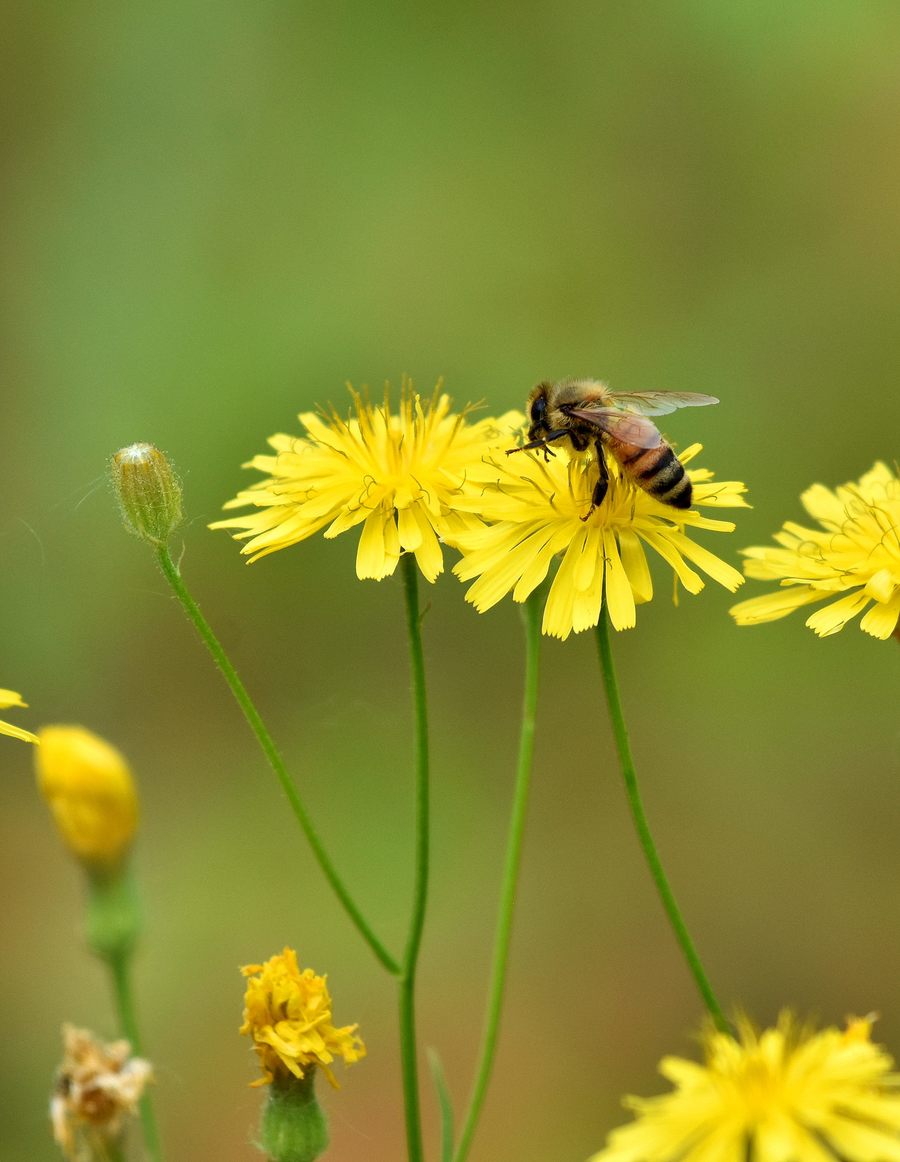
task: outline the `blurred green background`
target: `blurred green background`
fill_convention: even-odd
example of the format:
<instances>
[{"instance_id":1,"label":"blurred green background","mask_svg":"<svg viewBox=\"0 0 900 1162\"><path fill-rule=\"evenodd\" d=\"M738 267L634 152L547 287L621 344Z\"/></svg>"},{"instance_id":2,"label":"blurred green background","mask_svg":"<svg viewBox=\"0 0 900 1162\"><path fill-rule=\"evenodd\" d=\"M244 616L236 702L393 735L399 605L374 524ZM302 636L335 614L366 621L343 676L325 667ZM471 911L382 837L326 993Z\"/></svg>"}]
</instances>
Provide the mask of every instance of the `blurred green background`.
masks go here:
<instances>
[{"instance_id":1,"label":"blurred green background","mask_svg":"<svg viewBox=\"0 0 900 1162\"><path fill-rule=\"evenodd\" d=\"M315 402L345 403L344 381L377 385L408 372L426 390L440 374L457 401L514 407L541 377L600 375L617 387L713 391L722 405L666 421L675 442L704 441L703 463L752 489L735 536L702 538L726 559L800 515L799 493L814 480L835 485L897 455L900 255L900 10L895 2L670 0L436 5L167 0L158 3L7 5L2 15L3 285L2 682L29 698L22 724L82 721L128 753L142 784L143 820L137 860L147 919L137 983L169 1159L250 1160L259 1103L250 1048L237 1037L243 991L236 967L295 944L304 962L329 973L338 1021L359 1020L370 1055L329 1095L335 1161L394 1162L403 1155L393 988L332 901L221 681L170 598L145 546L122 532L103 467L120 444L150 439L172 454L186 481L185 574L259 700L346 875L394 946L405 932L411 868L411 742L401 583L355 580L355 537L314 541L246 568L229 538L204 527L248 477L238 466ZM879 1036L900 1052L900 811L897 648L850 629L819 642L797 617L757 629L737 629L726 614L733 598L713 585L673 610L661 570L657 598L614 643L649 812L679 897L720 995L768 1022L785 1003L828 1022L877 1009ZM590 635L546 644L535 781L502 1042L473 1162L580 1162L621 1119L620 1094L662 1089L654 1067L664 1052L689 1052L701 1010L628 828ZM433 891L420 986L422 1042L439 1047L459 1107L468 1090L480 1027L517 736L522 641L510 604L478 618L448 575L425 596L435 784ZM61 850L33 786L26 747L7 739L0 745L4 899L0 969L6 1051L0 1068L0 1157L53 1159L45 1109L63 1020L115 1032L104 977L82 948L80 876ZM429 1144L436 1145L436 1106L423 1077Z\"/></svg>"}]
</instances>

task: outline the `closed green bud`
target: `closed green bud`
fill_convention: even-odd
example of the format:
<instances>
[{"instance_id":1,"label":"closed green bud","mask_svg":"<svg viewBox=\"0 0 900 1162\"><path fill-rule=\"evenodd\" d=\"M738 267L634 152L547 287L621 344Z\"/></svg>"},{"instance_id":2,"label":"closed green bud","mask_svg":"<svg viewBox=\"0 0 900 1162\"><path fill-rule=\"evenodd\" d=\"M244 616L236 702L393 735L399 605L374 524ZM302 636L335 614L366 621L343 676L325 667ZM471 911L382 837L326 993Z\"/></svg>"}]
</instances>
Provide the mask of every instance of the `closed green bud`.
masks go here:
<instances>
[{"instance_id":1,"label":"closed green bud","mask_svg":"<svg viewBox=\"0 0 900 1162\"><path fill-rule=\"evenodd\" d=\"M259 1147L271 1162L315 1162L326 1150L329 1140L327 1122L314 1092L315 1068L310 1066L303 1078L279 1076L269 1088L260 1126Z\"/></svg>"},{"instance_id":2,"label":"closed green bud","mask_svg":"<svg viewBox=\"0 0 900 1162\"><path fill-rule=\"evenodd\" d=\"M115 452L111 464L112 478L126 527L140 537L158 546L165 545L171 533L182 521L181 485L167 457L154 445L147 443L136 443Z\"/></svg>"}]
</instances>

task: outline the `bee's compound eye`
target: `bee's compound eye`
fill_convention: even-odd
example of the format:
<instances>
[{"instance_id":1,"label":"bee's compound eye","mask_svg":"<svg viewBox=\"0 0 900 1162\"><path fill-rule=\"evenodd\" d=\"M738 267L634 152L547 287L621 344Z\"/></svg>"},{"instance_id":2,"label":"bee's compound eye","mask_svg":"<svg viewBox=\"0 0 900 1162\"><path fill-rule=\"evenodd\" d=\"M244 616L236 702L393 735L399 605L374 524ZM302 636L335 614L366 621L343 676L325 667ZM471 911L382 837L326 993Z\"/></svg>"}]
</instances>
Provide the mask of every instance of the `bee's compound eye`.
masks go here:
<instances>
[{"instance_id":1,"label":"bee's compound eye","mask_svg":"<svg viewBox=\"0 0 900 1162\"><path fill-rule=\"evenodd\" d=\"M547 409L547 401L545 396L542 394L536 397L531 404L530 413L530 418L533 424L540 424L545 420Z\"/></svg>"}]
</instances>

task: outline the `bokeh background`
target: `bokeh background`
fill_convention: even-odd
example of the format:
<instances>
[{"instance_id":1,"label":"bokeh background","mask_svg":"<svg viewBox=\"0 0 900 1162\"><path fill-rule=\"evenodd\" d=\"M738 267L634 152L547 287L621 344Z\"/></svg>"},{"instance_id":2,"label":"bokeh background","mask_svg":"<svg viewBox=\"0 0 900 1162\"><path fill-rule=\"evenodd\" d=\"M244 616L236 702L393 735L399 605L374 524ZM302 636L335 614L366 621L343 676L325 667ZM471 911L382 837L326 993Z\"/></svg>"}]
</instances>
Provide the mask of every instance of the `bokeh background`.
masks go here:
<instances>
[{"instance_id":1,"label":"bokeh background","mask_svg":"<svg viewBox=\"0 0 900 1162\"><path fill-rule=\"evenodd\" d=\"M814 480L835 485L897 455L900 255L900 8L890 0L724 3L719 0L417 4L167 0L150 4L5 5L1 21L3 410L0 513L2 682L26 693L22 724L81 721L124 748L140 777L143 817L137 861L147 919L137 983L169 1159L249 1160L259 1103L250 1048L237 1037L243 991L236 967L292 945L331 981L339 1021L359 1020L370 1054L328 1101L336 1161L396 1162L403 1154L393 988L333 902L221 681L168 595L145 546L123 533L103 471L116 446L148 438L171 453L185 480L184 572L268 717L332 849L380 929L398 946L406 926L411 864L411 742L401 583L355 580L355 538L311 542L247 568L227 535L204 528L248 477L239 466L311 404L346 401L344 384L444 378L456 401L513 407L539 378L596 374L624 391L650 387L714 392L722 405L665 421L675 442L704 441L704 463L752 489L736 535L704 539L728 559L800 514L799 493ZM828 1022L877 1009L879 1037L900 1051L900 809L897 646L849 630L819 642L797 617L757 629L736 629L716 585L672 608L662 571L656 599L615 643L648 809L676 889L720 995L767 1022L787 1003ZM620 1094L657 1091L656 1062L664 1052L690 1052L701 1010L628 828L590 635L546 644L535 779L502 1042L473 1162L581 1162L621 1119ZM458 1107L464 1106L478 1040L515 754L521 666L520 622L509 604L479 618L447 575L426 595L435 792L433 889L420 986L422 1042L439 1048ZM2 842L0 1157L53 1159L45 1109L64 1019L115 1033L105 978L83 950L80 878L52 834L23 745L0 739ZM438 1133L428 1076L422 1080L432 1158Z\"/></svg>"}]
</instances>

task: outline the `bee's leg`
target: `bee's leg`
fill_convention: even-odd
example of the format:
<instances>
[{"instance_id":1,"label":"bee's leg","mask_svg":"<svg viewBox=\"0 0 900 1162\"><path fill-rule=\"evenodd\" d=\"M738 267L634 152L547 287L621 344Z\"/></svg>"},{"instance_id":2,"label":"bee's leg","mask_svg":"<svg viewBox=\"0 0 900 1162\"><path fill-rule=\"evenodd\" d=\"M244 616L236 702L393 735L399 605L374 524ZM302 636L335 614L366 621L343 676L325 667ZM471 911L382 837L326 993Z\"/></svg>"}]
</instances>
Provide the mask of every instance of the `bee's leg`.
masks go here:
<instances>
[{"instance_id":1,"label":"bee's leg","mask_svg":"<svg viewBox=\"0 0 900 1162\"><path fill-rule=\"evenodd\" d=\"M609 474L605 451L599 438L595 444L597 456L597 461L599 476L592 494L590 510L580 519L585 521L590 517L595 509L601 505L606 496L609 485Z\"/></svg>"},{"instance_id":2,"label":"bee's leg","mask_svg":"<svg viewBox=\"0 0 900 1162\"><path fill-rule=\"evenodd\" d=\"M516 448L507 449L507 455L526 450L532 450L539 449L543 450L545 459L549 459L554 453L553 450L547 447L549 443L567 436L571 434L565 429L554 431L548 431L547 434L538 439L534 439Z\"/></svg>"}]
</instances>

